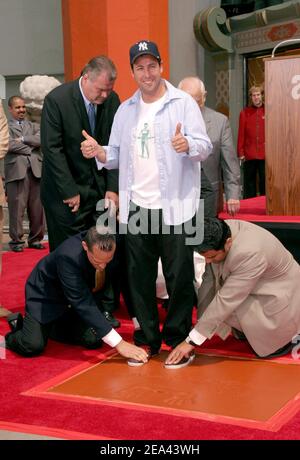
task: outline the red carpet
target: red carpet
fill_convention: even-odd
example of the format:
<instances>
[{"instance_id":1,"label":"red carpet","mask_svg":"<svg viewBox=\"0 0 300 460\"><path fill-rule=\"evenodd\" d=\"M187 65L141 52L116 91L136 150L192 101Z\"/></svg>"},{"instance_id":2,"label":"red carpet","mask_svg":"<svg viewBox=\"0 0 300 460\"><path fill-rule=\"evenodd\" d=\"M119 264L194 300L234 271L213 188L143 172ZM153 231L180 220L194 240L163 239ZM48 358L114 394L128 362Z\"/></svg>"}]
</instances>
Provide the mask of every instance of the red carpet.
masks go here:
<instances>
[{"instance_id":1,"label":"red carpet","mask_svg":"<svg viewBox=\"0 0 300 460\"><path fill-rule=\"evenodd\" d=\"M300 216L291 216L269 215L266 214L266 196L258 196L258 197L241 200L239 213L236 214L234 218L237 219L244 220L252 222L261 222L294 223L300 223ZM220 219L233 219L230 215L225 212L220 212L218 215Z\"/></svg>"},{"instance_id":2,"label":"red carpet","mask_svg":"<svg viewBox=\"0 0 300 460\"><path fill-rule=\"evenodd\" d=\"M1 359L0 386L1 390L0 419L0 429L48 435L68 439L169 440L236 439L299 439L300 427L300 412L276 432L253 429L207 420L195 419L185 416L154 413L148 410L137 410L106 404L97 404L63 400L29 396L24 393L63 373L67 373L77 366L81 365L86 361L94 363L98 356L109 351L107 346L97 351L84 350L80 347L64 345L50 341L44 354L35 358L22 358L6 350L6 359ZM22 254L5 253L3 257L3 272L1 281L0 296L3 306L14 311L22 310L24 306L24 284L32 266L48 252L26 249ZM225 343L216 338L206 343L205 351L252 356L248 345L231 337ZM125 338L130 339L133 328L124 311L120 310L118 316L122 323L120 332ZM5 320L0 319L0 334L4 335L9 330Z\"/></svg>"}]
</instances>

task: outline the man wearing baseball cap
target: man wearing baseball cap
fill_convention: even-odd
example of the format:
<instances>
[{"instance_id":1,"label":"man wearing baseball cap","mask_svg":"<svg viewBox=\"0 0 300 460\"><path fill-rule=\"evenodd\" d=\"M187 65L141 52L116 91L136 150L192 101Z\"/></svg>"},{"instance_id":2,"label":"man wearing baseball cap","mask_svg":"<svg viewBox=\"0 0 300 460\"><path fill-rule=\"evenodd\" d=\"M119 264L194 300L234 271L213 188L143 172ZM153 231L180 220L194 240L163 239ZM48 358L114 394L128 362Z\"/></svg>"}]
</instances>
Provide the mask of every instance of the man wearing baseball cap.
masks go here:
<instances>
[{"instance_id":1,"label":"man wearing baseball cap","mask_svg":"<svg viewBox=\"0 0 300 460\"><path fill-rule=\"evenodd\" d=\"M153 56L160 63L161 63L161 59L156 43L145 40L142 40L133 45L130 49L130 63L132 67L134 62L139 56L145 55L145 54Z\"/></svg>"},{"instance_id":2,"label":"man wearing baseball cap","mask_svg":"<svg viewBox=\"0 0 300 460\"><path fill-rule=\"evenodd\" d=\"M138 90L120 106L115 116L108 147L103 147L84 131L85 140L81 143L82 154L89 160L95 157L99 168L105 167L109 169L119 168L120 223L126 231L125 240L129 289L135 316L134 320L135 328L134 339L136 344L148 346L148 358L158 353L163 341L172 348L184 340L191 328L192 310L194 302L193 279L194 275L192 247L187 244L186 232L187 224L191 224L198 210L200 191L200 162L206 159L210 153L212 146L207 134L199 107L190 95L178 89L162 78L163 67L161 58L157 45L152 41L140 40L131 47L129 53L132 74L138 86ZM160 331L155 289L158 260L161 257L169 298L169 307L162 331ZM184 357L175 367L179 368L187 365L193 360L193 355ZM128 360L128 364L132 366L144 365L142 361Z\"/></svg>"}]
</instances>

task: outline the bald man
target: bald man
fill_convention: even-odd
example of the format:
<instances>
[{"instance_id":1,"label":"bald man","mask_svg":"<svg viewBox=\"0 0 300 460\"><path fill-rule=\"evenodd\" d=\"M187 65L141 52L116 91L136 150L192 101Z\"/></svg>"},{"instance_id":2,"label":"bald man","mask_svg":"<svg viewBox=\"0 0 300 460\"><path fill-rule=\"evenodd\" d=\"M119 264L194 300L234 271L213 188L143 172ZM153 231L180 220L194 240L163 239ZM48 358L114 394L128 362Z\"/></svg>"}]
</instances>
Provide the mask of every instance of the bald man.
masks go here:
<instances>
[{"instance_id":1,"label":"bald man","mask_svg":"<svg viewBox=\"0 0 300 460\"><path fill-rule=\"evenodd\" d=\"M213 149L212 153L206 160L201 163L204 173L211 184L213 191L213 196L212 201L208 198L205 202L205 208L209 207L209 209L205 209L205 216L210 217L216 217L220 209L220 195L222 192L222 180L223 178L227 212L233 216L239 211L240 205L240 170L239 161L233 145L232 134L228 118L224 115L205 106L206 96L207 92L203 83L198 77L186 77L179 83L178 88L186 92L192 96L199 106L206 126L207 133L213 145ZM204 191L202 185L206 185L201 176L201 198Z\"/></svg>"}]
</instances>

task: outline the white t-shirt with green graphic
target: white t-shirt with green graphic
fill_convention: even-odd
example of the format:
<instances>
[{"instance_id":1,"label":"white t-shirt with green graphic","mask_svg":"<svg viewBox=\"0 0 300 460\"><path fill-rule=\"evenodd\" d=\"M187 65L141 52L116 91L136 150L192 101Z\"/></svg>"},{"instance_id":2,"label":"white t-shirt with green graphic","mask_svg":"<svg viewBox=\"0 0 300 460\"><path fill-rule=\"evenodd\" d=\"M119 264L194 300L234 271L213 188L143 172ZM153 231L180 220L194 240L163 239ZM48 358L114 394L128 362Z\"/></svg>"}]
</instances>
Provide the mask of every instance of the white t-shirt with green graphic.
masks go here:
<instances>
[{"instance_id":1,"label":"white t-shirt with green graphic","mask_svg":"<svg viewBox=\"0 0 300 460\"><path fill-rule=\"evenodd\" d=\"M154 119L156 114L162 106L165 98L165 94L162 98L152 103L145 103L141 97L140 102L138 122L134 134L134 139L133 178L131 198L135 204L148 209L159 209L162 207L161 202L161 196L159 184L159 172L155 149L154 128Z\"/></svg>"}]
</instances>

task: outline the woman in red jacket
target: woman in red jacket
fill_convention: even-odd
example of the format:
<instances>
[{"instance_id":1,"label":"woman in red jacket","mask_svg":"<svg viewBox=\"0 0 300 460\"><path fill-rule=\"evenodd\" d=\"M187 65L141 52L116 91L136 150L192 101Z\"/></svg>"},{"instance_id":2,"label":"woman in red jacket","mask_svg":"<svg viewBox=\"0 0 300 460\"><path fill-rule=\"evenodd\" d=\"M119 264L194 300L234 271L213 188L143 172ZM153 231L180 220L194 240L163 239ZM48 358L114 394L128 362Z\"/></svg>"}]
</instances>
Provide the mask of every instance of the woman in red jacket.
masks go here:
<instances>
[{"instance_id":1,"label":"woman in red jacket","mask_svg":"<svg viewBox=\"0 0 300 460\"><path fill-rule=\"evenodd\" d=\"M257 196L256 183L257 172L259 177L259 195L265 195L265 112L263 102L263 90L261 86L252 86L249 91L249 95L251 102L251 106L246 108L241 111L239 120L238 143L238 156L244 161L244 198L249 198Z\"/></svg>"}]
</instances>

